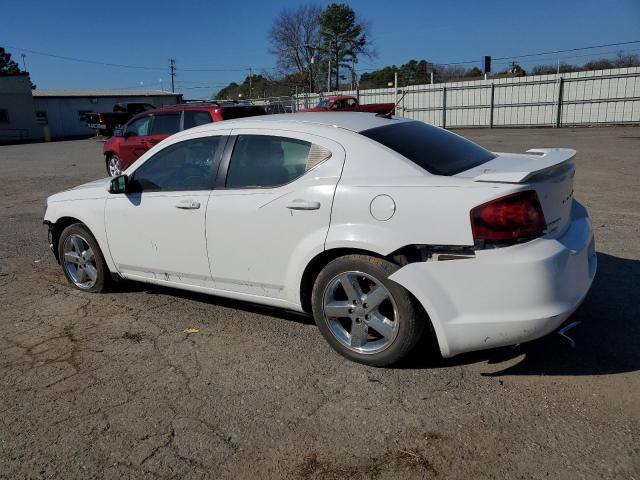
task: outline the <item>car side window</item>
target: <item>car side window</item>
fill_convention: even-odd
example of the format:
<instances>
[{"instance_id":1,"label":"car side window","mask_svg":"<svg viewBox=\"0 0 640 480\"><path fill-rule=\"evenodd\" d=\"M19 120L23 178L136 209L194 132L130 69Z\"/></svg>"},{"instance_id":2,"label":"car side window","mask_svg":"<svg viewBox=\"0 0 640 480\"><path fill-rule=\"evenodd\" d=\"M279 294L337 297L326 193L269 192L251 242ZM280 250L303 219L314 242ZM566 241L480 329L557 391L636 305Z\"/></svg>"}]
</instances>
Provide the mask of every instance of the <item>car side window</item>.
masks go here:
<instances>
[{"instance_id":1,"label":"car side window","mask_svg":"<svg viewBox=\"0 0 640 480\"><path fill-rule=\"evenodd\" d=\"M229 164L226 182L226 188L263 188L274 187L286 184L300 177L313 167L330 158L331 152L325 148L309 142L292 138L263 135L238 135Z\"/></svg>"},{"instance_id":2,"label":"car side window","mask_svg":"<svg viewBox=\"0 0 640 480\"><path fill-rule=\"evenodd\" d=\"M195 190L208 190L212 188L213 180L213 164L220 143L224 137L217 136L187 140L168 146L143 163L133 174L131 180L133 189L137 191L172 191Z\"/></svg>"},{"instance_id":3,"label":"car side window","mask_svg":"<svg viewBox=\"0 0 640 480\"><path fill-rule=\"evenodd\" d=\"M212 122L209 112L205 111L189 110L184 110L184 129L187 129Z\"/></svg>"},{"instance_id":4,"label":"car side window","mask_svg":"<svg viewBox=\"0 0 640 480\"><path fill-rule=\"evenodd\" d=\"M173 114L159 114L154 116L153 122L151 128L151 135L170 135L178 132L180 128L180 113L175 113Z\"/></svg>"},{"instance_id":5,"label":"car side window","mask_svg":"<svg viewBox=\"0 0 640 480\"><path fill-rule=\"evenodd\" d=\"M356 106L356 102L355 99L348 99L347 102L347 106L350 108L352 108Z\"/></svg>"},{"instance_id":6,"label":"car side window","mask_svg":"<svg viewBox=\"0 0 640 480\"><path fill-rule=\"evenodd\" d=\"M127 136L144 136L148 135L149 127L151 116L145 116L132 122L126 127L125 134Z\"/></svg>"}]
</instances>

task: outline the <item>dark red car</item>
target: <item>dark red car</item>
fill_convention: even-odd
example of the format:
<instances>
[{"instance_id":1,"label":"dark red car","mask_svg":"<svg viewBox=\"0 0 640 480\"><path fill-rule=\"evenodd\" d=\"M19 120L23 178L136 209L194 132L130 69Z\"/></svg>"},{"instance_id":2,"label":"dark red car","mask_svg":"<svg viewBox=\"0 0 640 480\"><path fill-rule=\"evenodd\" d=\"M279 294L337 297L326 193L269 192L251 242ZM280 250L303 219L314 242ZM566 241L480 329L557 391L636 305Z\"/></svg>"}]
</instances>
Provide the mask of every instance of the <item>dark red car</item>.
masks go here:
<instances>
[{"instance_id":1,"label":"dark red car","mask_svg":"<svg viewBox=\"0 0 640 480\"><path fill-rule=\"evenodd\" d=\"M360 105L356 97L350 96L339 96L323 99L314 107L300 110L298 112L332 112L336 111L365 112L380 114L395 114L395 104L391 103L383 103Z\"/></svg>"},{"instance_id":2,"label":"dark red car","mask_svg":"<svg viewBox=\"0 0 640 480\"><path fill-rule=\"evenodd\" d=\"M266 114L264 108L248 103L242 103L234 101L221 101L216 102L185 104L164 107L145 111L137 115L127 122L122 131L111 137L105 142L103 149L108 176L117 176L148 150L158 143L171 135L180 131L208 123L232 119Z\"/></svg>"}]
</instances>

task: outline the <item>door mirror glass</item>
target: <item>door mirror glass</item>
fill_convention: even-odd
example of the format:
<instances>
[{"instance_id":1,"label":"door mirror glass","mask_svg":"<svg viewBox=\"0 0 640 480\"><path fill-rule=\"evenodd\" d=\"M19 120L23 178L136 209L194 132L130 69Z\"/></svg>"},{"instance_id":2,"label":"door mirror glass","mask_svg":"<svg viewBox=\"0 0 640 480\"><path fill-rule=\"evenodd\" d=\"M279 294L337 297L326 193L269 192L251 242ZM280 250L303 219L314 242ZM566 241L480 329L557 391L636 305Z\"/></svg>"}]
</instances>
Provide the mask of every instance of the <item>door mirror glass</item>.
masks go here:
<instances>
[{"instance_id":1,"label":"door mirror glass","mask_svg":"<svg viewBox=\"0 0 640 480\"><path fill-rule=\"evenodd\" d=\"M116 194L123 194L128 192L129 183L127 175L120 175L113 178L110 182L109 193Z\"/></svg>"},{"instance_id":2,"label":"door mirror glass","mask_svg":"<svg viewBox=\"0 0 640 480\"><path fill-rule=\"evenodd\" d=\"M120 127L116 127L113 132L113 136L118 137L122 137L123 135L122 128Z\"/></svg>"}]
</instances>

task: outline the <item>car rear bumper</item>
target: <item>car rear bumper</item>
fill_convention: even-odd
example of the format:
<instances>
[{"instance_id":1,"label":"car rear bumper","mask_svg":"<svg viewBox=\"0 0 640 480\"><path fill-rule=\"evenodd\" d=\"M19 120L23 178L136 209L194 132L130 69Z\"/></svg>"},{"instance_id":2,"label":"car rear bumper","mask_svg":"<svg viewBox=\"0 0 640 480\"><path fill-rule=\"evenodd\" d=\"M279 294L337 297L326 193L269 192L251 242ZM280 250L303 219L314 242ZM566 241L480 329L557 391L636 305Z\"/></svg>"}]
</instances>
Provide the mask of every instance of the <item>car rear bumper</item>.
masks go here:
<instances>
[{"instance_id":1,"label":"car rear bumper","mask_svg":"<svg viewBox=\"0 0 640 480\"><path fill-rule=\"evenodd\" d=\"M408 289L421 303L429 315L437 335L442 355L448 357L464 352L515 344L539 338L558 328L582 303L593 281L597 267L594 238L587 212L578 202L573 203L569 228L558 238L541 238L515 246L476 251L475 258L412 263L395 272L390 278Z\"/></svg>"}]
</instances>

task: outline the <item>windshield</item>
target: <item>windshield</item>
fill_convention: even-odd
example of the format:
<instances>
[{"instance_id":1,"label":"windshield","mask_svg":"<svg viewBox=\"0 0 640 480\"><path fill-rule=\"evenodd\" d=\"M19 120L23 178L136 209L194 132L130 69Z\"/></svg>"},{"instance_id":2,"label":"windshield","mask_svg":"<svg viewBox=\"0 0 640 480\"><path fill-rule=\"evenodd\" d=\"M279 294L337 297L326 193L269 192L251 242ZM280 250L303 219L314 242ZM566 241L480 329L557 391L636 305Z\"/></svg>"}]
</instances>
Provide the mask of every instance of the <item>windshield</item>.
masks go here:
<instances>
[{"instance_id":1,"label":"windshield","mask_svg":"<svg viewBox=\"0 0 640 480\"><path fill-rule=\"evenodd\" d=\"M496 157L493 153L474 143L446 130L435 127L422 122L414 121L410 122L403 122L361 131L361 134L391 149L415 163L432 174L450 176L470 169L487 162Z\"/></svg>"}]
</instances>

